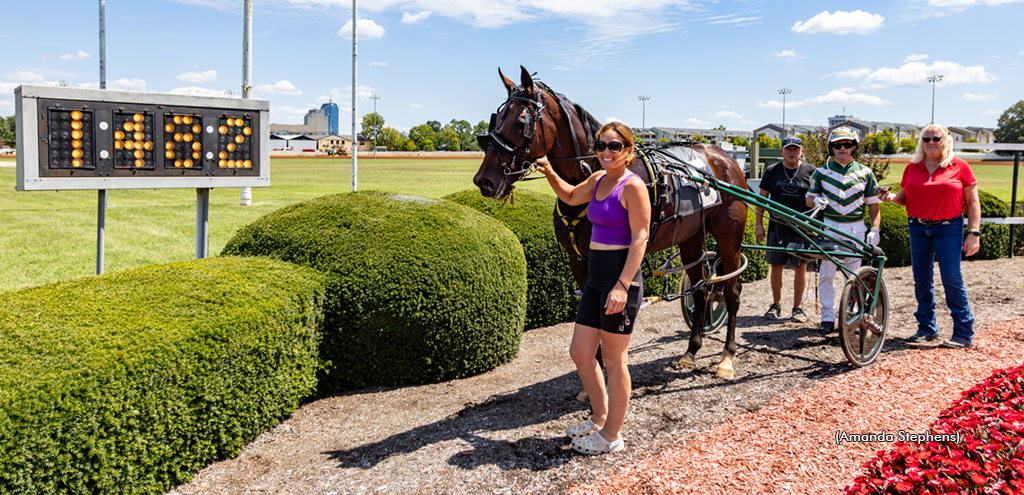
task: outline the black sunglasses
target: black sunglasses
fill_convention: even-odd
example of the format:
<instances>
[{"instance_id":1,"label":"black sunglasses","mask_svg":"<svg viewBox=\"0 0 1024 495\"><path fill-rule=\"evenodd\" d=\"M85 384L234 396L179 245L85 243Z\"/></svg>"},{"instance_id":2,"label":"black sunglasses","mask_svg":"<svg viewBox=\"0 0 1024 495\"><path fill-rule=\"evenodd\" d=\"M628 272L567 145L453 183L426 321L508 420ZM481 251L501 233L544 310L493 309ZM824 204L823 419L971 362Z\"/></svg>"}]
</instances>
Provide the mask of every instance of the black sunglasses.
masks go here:
<instances>
[{"instance_id":1,"label":"black sunglasses","mask_svg":"<svg viewBox=\"0 0 1024 495\"><path fill-rule=\"evenodd\" d=\"M594 148L596 152L603 152L607 149L613 153L618 153L622 151L624 147L623 143L614 141L607 143L599 140L594 142Z\"/></svg>"},{"instance_id":2,"label":"black sunglasses","mask_svg":"<svg viewBox=\"0 0 1024 495\"><path fill-rule=\"evenodd\" d=\"M933 138L926 137L922 137L921 140L925 143L933 142L937 143L941 142L942 138L940 137L931 137Z\"/></svg>"},{"instance_id":3,"label":"black sunglasses","mask_svg":"<svg viewBox=\"0 0 1024 495\"><path fill-rule=\"evenodd\" d=\"M841 142L839 143L835 143L833 144L833 148L840 149L845 149L854 148L857 144L853 142Z\"/></svg>"}]
</instances>

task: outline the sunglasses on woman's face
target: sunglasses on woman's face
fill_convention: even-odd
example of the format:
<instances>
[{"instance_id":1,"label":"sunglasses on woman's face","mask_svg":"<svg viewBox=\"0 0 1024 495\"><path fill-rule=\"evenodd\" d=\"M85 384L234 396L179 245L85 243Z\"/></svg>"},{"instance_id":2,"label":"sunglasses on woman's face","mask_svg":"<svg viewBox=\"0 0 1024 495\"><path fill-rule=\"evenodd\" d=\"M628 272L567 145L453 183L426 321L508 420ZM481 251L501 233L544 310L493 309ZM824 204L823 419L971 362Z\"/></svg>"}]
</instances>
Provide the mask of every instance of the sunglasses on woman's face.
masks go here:
<instances>
[{"instance_id":1,"label":"sunglasses on woman's face","mask_svg":"<svg viewBox=\"0 0 1024 495\"><path fill-rule=\"evenodd\" d=\"M614 141L607 143L599 140L594 143L594 147L595 151L599 152L603 152L607 149L609 151L613 153L618 153L622 151L624 147L623 143Z\"/></svg>"},{"instance_id":2,"label":"sunglasses on woman's face","mask_svg":"<svg viewBox=\"0 0 1024 495\"><path fill-rule=\"evenodd\" d=\"M932 138L926 137L922 137L922 142L926 143L933 142L937 143L941 142L942 137L930 137Z\"/></svg>"},{"instance_id":3,"label":"sunglasses on woman's face","mask_svg":"<svg viewBox=\"0 0 1024 495\"><path fill-rule=\"evenodd\" d=\"M857 145L856 144L852 142L841 142L837 143L834 143L833 146L836 149L848 149L853 148Z\"/></svg>"}]
</instances>

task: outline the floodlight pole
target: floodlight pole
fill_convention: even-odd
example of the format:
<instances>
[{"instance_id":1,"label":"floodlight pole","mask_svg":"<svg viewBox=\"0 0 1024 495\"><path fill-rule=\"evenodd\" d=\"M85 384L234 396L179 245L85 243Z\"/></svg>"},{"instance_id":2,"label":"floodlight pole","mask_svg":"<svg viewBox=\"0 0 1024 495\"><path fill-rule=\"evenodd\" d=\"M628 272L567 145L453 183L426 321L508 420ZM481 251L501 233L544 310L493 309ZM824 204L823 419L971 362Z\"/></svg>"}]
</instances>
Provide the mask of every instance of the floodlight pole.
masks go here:
<instances>
[{"instance_id":1,"label":"floodlight pole","mask_svg":"<svg viewBox=\"0 0 1024 495\"><path fill-rule=\"evenodd\" d=\"M251 76L252 54L251 48L252 42L252 0L244 0L243 48L243 65L242 98L247 99L251 98ZM251 187L242 187L240 193L240 206L247 206L251 205L252 199Z\"/></svg>"},{"instance_id":2,"label":"floodlight pole","mask_svg":"<svg viewBox=\"0 0 1024 495\"><path fill-rule=\"evenodd\" d=\"M376 126L373 130L373 137L372 135L373 143L373 158L376 159L376 145L375 141L377 134ZM373 94L369 97L373 100L374 104L373 109L374 107L374 116L377 117L376 112L376 101L380 99L380 95L376 94Z\"/></svg>"},{"instance_id":3,"label":"floodlight pole","mask_svg":"<svg viewBox=\"0 0 1024 495\"><path fill-rule=\"evenodd\" d=\"M357 107L356 103L357 81L357 1L353 0L352 37L352 106L351 133L352 144L351 148L352 152L351 170L352 182L352 192L357 192L357 144L356 125Z\"/></svg>"},{"instance_id":4,"label":"floodlight pole","mask_svg":"<svg viewBox=\"0 0 1024 495\"><path fill-rule=\"evenodd\" d=\"M933 75L927 77L927 80L932 83L933 87L932 110L931 120L930 124L934 124L935 120L934 118L935 98L935 83L942 80L943 75Z\"/></svg>"},{"instance_id":5,"label":"floodlight pole","mask_svg":"<svg viewBox=\"0 0 1024 495\"><path fill-rule=\"evenodd\" d=\"M645 133L645 106L646 102L651 98L649 95L641 95L637 97L642 103L642 120L641 133Z\"/></svg>"},{"instance_id":6,"label":"floodlight pole","mask_svg":"<svg viewBox=\"0 0 1024 495\"><path fill-rule=\"evenodd\" d=\"M101 275L104 271L104 249L105 227L105 209L107 201L107 194L105 189L99 189L98 194L97 244L96 274ZM105 0L99 0L99 66L100 70L99 79L99 89L106 89L105 50Z\"/></svg>"},{"instance_id":7,"label":"floodlight pole","mask_svg":"<svg viewBox=\"0 0 1024 495\"><path fill-rule=\"evenodd\" d=\"M783 114L782 127L783 125L782 134L782 139L785 139L786 135L785 114L785 103L786 95L793 91L789 88L784 88L777 91L782 95L783 99Z\"/></svg>"}]
</instances>

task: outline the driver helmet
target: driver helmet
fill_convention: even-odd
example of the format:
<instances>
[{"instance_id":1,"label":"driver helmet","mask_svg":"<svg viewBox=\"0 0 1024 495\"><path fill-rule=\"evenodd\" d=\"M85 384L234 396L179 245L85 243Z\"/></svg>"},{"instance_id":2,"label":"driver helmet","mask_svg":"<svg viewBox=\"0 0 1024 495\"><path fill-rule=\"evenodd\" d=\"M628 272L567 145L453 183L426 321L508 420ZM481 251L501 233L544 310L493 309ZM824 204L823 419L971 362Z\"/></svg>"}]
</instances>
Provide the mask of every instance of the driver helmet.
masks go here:
<instances>
[{"instance_id":1,"label":"driver helmet","mask_svg":"<svg viewBox=\"0 0 1024 495\"><path fill-rule=\"evenodd\" d=\"M859 136L855 130L847 126L841 126L832 131L829 137L829 143L833 143L840 140L852 140L854 143L859 145Z\"/></svg>"}]
</instances>

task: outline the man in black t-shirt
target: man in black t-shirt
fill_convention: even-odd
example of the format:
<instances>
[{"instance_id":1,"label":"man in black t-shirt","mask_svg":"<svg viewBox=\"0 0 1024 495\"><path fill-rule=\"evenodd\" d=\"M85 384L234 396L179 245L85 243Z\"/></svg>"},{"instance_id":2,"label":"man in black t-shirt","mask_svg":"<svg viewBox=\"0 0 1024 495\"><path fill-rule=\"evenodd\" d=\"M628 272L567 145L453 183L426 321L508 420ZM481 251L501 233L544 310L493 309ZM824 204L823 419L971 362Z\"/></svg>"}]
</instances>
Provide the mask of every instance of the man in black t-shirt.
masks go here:
<instances>
[{"instance_id":1,"label":"man in black t-shirt","mask_svg":"<svg viewBox=\"0 0 1024 495\"><path fill-rule=\"evenodd\" d=\"M802 152L802 139L791 135L782 140L783 161L768 166L760 183L760 195L799 212L811 210L806 204L805 196L810 184L810 179L816 167L801 160ZM789 262L794 268L794 303L791 317L793 321L804 322L807 318L801 307L803 294L805 290L807 262L799 257L780 251L766 251L765 261L771 266L770 279L773 296L773 302L764 316L769 319L777 319L781 317L781 295L783 270ZM791 243L804 244L804 239L787 225L770 215L766 246L784 248ZM765 240L765 229L762 224L765 211L763 207L756 207L755 212L755 236L760 242Z\"/></svg>"}]
</instances>

